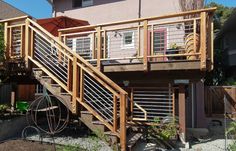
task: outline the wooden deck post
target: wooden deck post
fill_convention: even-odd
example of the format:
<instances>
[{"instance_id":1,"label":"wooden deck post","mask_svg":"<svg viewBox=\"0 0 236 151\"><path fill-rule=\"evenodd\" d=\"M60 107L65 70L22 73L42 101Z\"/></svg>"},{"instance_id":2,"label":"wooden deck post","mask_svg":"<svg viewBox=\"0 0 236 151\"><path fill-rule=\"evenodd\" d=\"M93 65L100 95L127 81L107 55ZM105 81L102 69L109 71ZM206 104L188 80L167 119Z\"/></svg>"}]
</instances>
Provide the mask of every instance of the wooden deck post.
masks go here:
<instances>
[{"instance_id":1,"label":"wooden deck post","mask_svg":"<svg viewBox=\"0 0 236 151\"><path fill-rule=\"evenodd\" d=\"M116 132L117 130L117 98L113 93L113 132Z\"/></svg>"},{"instance_id":2,"label":"wooden deck post","mask_svg":"<svg viewBox=\"0 0 236 151\"><path fill-rule=\"evenodd\" d=\"M144 45L143 48L144 46L143 53L143 59L144 71L147 71L148 69L148 56L147 58L148 52L147 54L148 48L148 22L149 21L145 20L143 26L143 31L144 29L143 33L144 35L143 44Z\"/></svg>"},{"instance_id":3,"label":"wooden deck post","mask_svg":"<svg viewBox=\"0 0 236 151\"><path fill-rule=\"evenodd\" d=\"M29 60L28 59L30 46L31 46L29 38L30 38L30 33L29 28L30 22L27 18L25 21L25 57L26 68L29 68ZM22 30L22 34L24 34L23 32Z\"/></svg>"},{"instance_id":4,"label":"wooden deck post","mask_svg":"<svg viewBox=\"0 0 236 151\"><path fill-rule=\"evenodd\" d=\"M179 87L179 94L178 98L179 102L179 117L180 133L180 137L182 141L186 142L186 108L185 93L185 86L184 84L180 84Z\"/></svg>"},{"instance_id":5,"label":"wooden deck post","mask_svg":"<svg viewBox=\"0 0 236 151\"><path fill-rule=\"evenodd\" d=\"M8 33L8 22L5 22L4 25L4 44L6 48L5 47L6 54L6 58L7 58L11 57L9 55L10 53L9 52L10 48L9 50L8 38L9 34Z\"/></svg>"},{"instance_id":6,"label":"wooden deck post","mask_svg":"<svg viewBox=\"0 0 236 151\"><path fill-rule=\"evenodd\" d=\"M62 61L61 57L62 55L61 51L58 51L58 62L61 62ZM65 43L65 41L63 42L62 37L62 32L59 32L58 35L59 39L61 42ZM60 47L60 49L61 49L61 48Z\"/></svg>"},{"instance_id":7,"label":"wooden deck post","mask_svg":"<svg viewBox=\"0 0 236 151\"><path fill-rule=\"evenodd\" d=\"M201 44L200 42L201 46L200 48L201 58L201 64L200 66L201 70L205 71L206 69L206 52L207 54L206 39L207 39L206 34L207 30L206 32L206 12L201 12L201 21L200 34L200 38Z\"/></svg>"},{"instance_id":8,"label":"wooden deck post","mask_svg":"<svg viewBox=\"0 0 236 151\"><path fill-rule=\"evenodd\" d=\"M78 114L78 104L77 99L79 90L78 75L78 69L77 62L77 58L75 55L73 58L73 73L72 88L72 113L77 114Z\"/></svg>"},{"instance_id":9,"label":"wooden deck post","mask_svg":"<svg viewBox=\"0 0 236 151\"><path fill-rule=\"evenodd\" d=\"M101 37L102 39L101 31L101 27L97 27L96 31L97 33L97 67L100 71L101 69L101 58L102 46L102 42Z\"/></svg>"},{"instance_id":10,"label":"wooden deck post","mask_svg":"<svg viewBox=\"0 0 236 151\"><path fill-rule=\"evenodd\" d=\"M126 100L127 96L126 95L128 94L121 94L120 97L120 137L121 151L126 151Z\"/></svg>"}]
</instances>

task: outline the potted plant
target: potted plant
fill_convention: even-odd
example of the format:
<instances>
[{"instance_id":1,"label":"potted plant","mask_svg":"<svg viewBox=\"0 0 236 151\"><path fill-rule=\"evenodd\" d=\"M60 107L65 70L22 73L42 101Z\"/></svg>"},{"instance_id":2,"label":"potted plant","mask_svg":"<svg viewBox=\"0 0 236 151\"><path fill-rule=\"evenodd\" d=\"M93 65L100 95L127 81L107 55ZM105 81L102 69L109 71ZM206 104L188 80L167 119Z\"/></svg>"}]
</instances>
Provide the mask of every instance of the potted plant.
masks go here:
<instances>
[{"instance_id":1,"label":"potted plant","mask_svg":"<svg viewBox=\"0 0 236 151\"><path fill-rule=\"evenodd\" d=\"M177 44L178 43L171 43L169 47L169 50L168 48L166 53L167 55L170 54L179 54L180 45L179 47ZM175 60L178 58L176 57L168 57L168 60Z\"/></svg>"}]
</instances>

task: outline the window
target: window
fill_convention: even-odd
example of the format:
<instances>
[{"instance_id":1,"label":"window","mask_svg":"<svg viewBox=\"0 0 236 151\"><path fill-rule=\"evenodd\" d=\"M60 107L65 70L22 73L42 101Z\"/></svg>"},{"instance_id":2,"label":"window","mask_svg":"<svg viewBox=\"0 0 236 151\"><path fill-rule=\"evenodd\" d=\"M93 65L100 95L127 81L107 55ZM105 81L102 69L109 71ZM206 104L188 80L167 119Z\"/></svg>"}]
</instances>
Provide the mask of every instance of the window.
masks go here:
<instances>
[{"instance_id":1,"label":"window","mask_svg":"<svg viewBox=\"0 0 236 151\"><path fill-rule=\"evenodd\" d=\"M43 93L43 85L39 84L36 84L35 94L38 95L42 95Z\"/></svg>"},{"instance_id":2,"label":"window","mask_svg":"<svg viewBox=\"0 0 236 151\"><path fill-rule=\"evenodd\" d=\"M67 41L67 46L77 53L85 59L92 59L92 53L91 46L92 48L92 44L91 40L92 41L90 36L83 36L85 37L72 38L68 38Z\"/></svg>"},{"instance_id":3,"label":"window","mask_svg":"<svg viewBox=\"0 0 236 151\"><path fill-rule=\"evenodd\" d=\"M81 7L85 7L93 5L93 0L73 0L72 4L73 8Z\"/></svg>"},{"instance_id":4,"label":"window","mask_svg":"<svg viewBox=\"0 0 236 151\"><path fill-rule=\"evenodd\" d=\"M154 30L153 37L153 48L154 54L160 53L164 53L166 51L167 47L167 33L166 29L159 29L155 31Z\"/></svg>"},{"instance_id":5,"label":"window","mask_svg":"<svg viewBox=\"0 0 236 151\"><path fill-rule=\"evenodd\" d=\"M132 31L127 31L129 32L124 32L123 34L122 49L133 48L134 48L134 32Z\"/></svg>"}]
</instances>

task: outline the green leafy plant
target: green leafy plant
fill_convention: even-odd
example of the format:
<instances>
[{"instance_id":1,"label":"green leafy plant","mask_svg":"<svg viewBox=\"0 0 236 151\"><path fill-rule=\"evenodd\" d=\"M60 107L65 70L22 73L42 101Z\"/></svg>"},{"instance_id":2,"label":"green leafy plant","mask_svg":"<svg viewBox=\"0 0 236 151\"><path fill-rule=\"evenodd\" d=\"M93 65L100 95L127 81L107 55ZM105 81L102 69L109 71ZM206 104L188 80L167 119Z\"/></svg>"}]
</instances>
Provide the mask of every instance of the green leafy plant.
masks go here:
<instances>
[{"instance_id":1,"label":"green leafy plant","mask_svg":"<svg viewBox=\"0 0 236 151\"><path fill-rule=\"evenodd\" d=\"M175 43L171 43L170 46L171 49L179 49L179 46Z\"/></svg>"},{"instance_id":2,"label":"green leafy plant","mask_svg":"<svg viewBox=\"0 0 236 151\"><path fill-rule=\"evenodd\" d=\"M171 138L176 138L176 137L178 133L178 127L177 120L172 118L173 119L171 119L167 122L164 123L160 118L155 118L154 120L154 124L149 129L149 135L150 133L152 137L153 136L158 137L158 138L164 140L168 140L166 141L173 139Z\"/></svg>"},{"instance_id":3,"label":"green leafy plant","mask_svg":"<svg viewBox=\"0 0 236 151\"><path fill-rule=\"evenodd\" d=\"M234 121L235 122L231 122L229 126L229 127L226 132L227 136L229 136L234 139L236 138L236 122ZM236 140L234 140L234 142L228 146L228 149L231 151L236 151Z\"/></svg>"},{"instance_id":4,"label":"green leafy plant","mask_svg":"<svg viewBox=\"0 0 236 151\"><path fill-rule=\"evenodd\" d=\"M0 26L0 62L3 61L4 61L5 55L4 57L5 54L5 50L4 52L5 47L4 42L4 27L1 23Z\"/></svg>"},{"instance_id":5,"label":"green leafy plant","mask_svg":"<svg viewBox=\"0 0 236 151\"><path fill-rule=\"evenodd\" d=\"M9 106L5 104L0 104L0 114L4 113L6 110L7 108L8 110Z\"/></svg>"}]
</instances>

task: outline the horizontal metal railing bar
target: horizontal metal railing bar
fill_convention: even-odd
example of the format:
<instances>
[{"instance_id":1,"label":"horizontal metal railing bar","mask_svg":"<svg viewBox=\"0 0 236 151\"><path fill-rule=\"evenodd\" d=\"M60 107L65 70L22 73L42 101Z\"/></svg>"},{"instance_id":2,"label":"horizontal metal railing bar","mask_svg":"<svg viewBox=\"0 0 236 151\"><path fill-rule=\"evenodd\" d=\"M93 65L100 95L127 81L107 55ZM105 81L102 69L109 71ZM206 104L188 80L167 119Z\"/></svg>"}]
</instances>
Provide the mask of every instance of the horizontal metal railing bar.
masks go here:
<instances>
[{"instance_id":1,"label":"horizontal metal railing bar","mask_svg":"<svg viewBox=\"0 0 236 151\"><path fill-rule=\"evenodd\" d=\"M63 64L63 63L58 61L58 56L54 55L54 53L50 50L52 49L48 50L48 48L47 48L42 44L40 42L38 43L33 43L36 45L40 47L42 51L46 53L47 55L48 53L51 54L47 56L52 56L51 60L52 58L55 62L52 63L56 64L54 63L60 64L62 68L64 68L64 70L67 70L66 66L65 68ZM67 72L64 72L64 74L67 74ZM42 49L43 46L45 49ZM46 48L47 51L45 51ZM37 40L36 38L35 40ZM54 56L56 57L53 57Z\"/></svg>"},{"instance_id":2,"label":"horizontal metal railing bar","mask_svg":"<svg viewBox=\"0 0 236 151\"><path fill-rule=\"evenodd\" d=\"M156 111L154 112L158 113L158 111L165 112L172 112L172 108L166 109L154 108L156 109L152 108L145 108L145 109L149 115L149 111ZM139 109L138 108L134 108L133 112L136 113L134 112L139 111Z\"/></svg>"},{"instance_id":3,"label":"horizontal metal railing bar","mask_svg":"<svg viewBox=\"0 0 236 151\"><path fill-rule=\"evenodd\" d=\"M85 74L86 79L87 78L97 86L101 89L104 91L102 92L104 92L108 95L109 95L111 99L113 99L113 95L107 92L110 90L105 90L105 86L104 88L100 86L100 85L95 82L94 81L94 80L87 75ZM103 95L104 95L104 94L103 93Z\"/></svg>"},{"instance_id":4,"label":"horizontal metal railing bar","mask_svg":"<svg viewBox=\"0 0 236 151\"><path fill-rule=\"evenodd\" d=\"M88 90L84 93L89 93L90 94L95 98L97 99L95 100L99 101L97 98L98 97L103 100L104 103L105 101L105 104L109 105L109 107L113 107L112 106L113 101L109 99L104 100L105 99L96 93L95 94L97 97L94 97L93 94L91 94ZM93 89L92 89L88 86L85 84L84 87L85 85L85 89L86 91L86 86L89 90L93 91ZM112 104L110 104L106 101L108 101ZM102 94L101 92L100 94Z\"/></svg>"},{"instance_id":5,"label":"horizontal metal railing bar","mask_svg":"<svg viewBox=\"0 0 236 151\"><path fill-rule=\"evenodd\" d=\"M87 97L91 100L91 98L87 96L86 97L85 98L84 97L85 101L91 105L95 111L99 112L102 117L103 115L103 119L104 118L112 123L112 121L109 121L111 120L109 119L114 117L110 116L112 115L106 114L111 118L109 118L107 116L105 116L102 112L101 114L101 110L95 110L97 109L90 101L86 100L86 98ZM86 94L85 93L85 95L86 95ZM106 112L105 111L105 113L106 113Z\"/></svg>"},{"instance_id":6,"label":"horizontal metal railing bar","mask_svg":"<svg viewBox=\"0 0 236 151\"><path fill-rule=\"evenodd\" d=\"M134 100L162 100L160 101L172 100L172 98L153 98L149 97L151 98L141 97L143 98L139 97L134 97Z\"/></svg>"},{"instance_id":7,"label":"horizontal metal railing bar","mask_svg":"<svg viewBox=\"0 0 236 151\"><path fill-rule=\"evenodd\" d=\"M187 53L183 54L169 54L161 55L157 55L147 56L148 58L152 58L165 57L175 57L188 56L198 56L199 55L200 57L201 53L191 53L185 54Z\"/></svg>"},{"instance_id":8,"label":"horizontal metal railing bar","mask_svg":"<svg viewBox=\"0 0 236 151\"><path fill-rule=\"evenodd\" d=\"M45 51L43 51L45 50L39 47L36 47L34 48L37 49L39 48L41 50L36 51L34 51L38 53L38 55L39 55L43 57L43 56L47 58L48 58L47 61L45 58L44 60L48 62L50 62L56 66L61 63L56 62L58 61L56 59L55 63L52 59L51 61L52 58L49 59L48 56L49 55L45 55L46 54L48 53ZM67 78L67 76L68 76L66 71L63 71L65 70L66 70L68 69L64 68L65 69L60 71L58 71L59 70L54 67L59 73L63 76ZM65 72L63 73L65 74L61 73L61 71ZM35 45L38 45L36 42ZM46 53L44 54L43 55L43 52ZM40 52L41 54L42 55L39 54ZM49 57L50 56L51 56L50 54ZM61 66L63 66L62 64Z\"/></svg>"},{"instance_id":9,"label":"horizontal metal railing bar","mask_svg":"<svg viewBox=\"0 0 236 151\"><path fill-rule=\"evenodd\" d=\"M139 101L135 100L133 101L139 104L142 104L140 103L145 104L145 103L152 104L171 104L168 102L164 102L150 101Z\"/></svg>"},{"instance_id":10,"label":"horizontal metal railing bar","mask_svg":"<svg viewBox=\"0 0 236 151\"><path fill-rule=\"evenodd\" d=\"M139 103L140 106L144 108L146 107L159 108L168 108L173 107L172 104L172 103L165 105L149 104L145 104ZM171 106L170 107L170 105L171 105ZM134 108L135 108L135 107L134 106Z\"/></svg>"},{"instance_id":11,"label":"horizontal metal railing bar","mask_svg":"<svg viewBox=\"0 0 236 151\"><path fill-rule=\"evenodd\" d=\"M60 49L64 49L62 48L58 48L60 47L56 45L56 44L49 40L47 40L52 38L46 38L46 36L45 36L41 33L39 32L41 31L39 31L32 26L30 24L29 27L42 37L45 39L43 40L45 40L51 44L55 46L53 47L56 47L61 53L65 55L71 60L73 60L72 56L71 56L65 52ZM57 43L56 40L55 42Z\"/></svg>"},{"instance_id":12,"label":"horizontal metal railing bar","mask_svg":"<svg viewBox=\"0 0 236 151\"><path fill-rule=\"evenodd\" d=\"M112 109L111 111L110 109L114 108L111 106L109 106L109 108L103 103L106 101L101 102L96 99L95 99L97 101L93 101L95 100L93 99L91 99L92 98L90 97L97 98L93 96L90 92L86 92L85 94L87 98L88 96L90 99L92 101L88 101L94 103L95 104L101 108L102 109L107 109L112 115L113 113ZM107 111L106 113L108 114Z\"/></svg>"},{"instance_id":13,"label":"horizontal metal railing bar","mask_svg":"<svg viewBox=\"0 0 236 151\"><path fill-rule=\"evenodd\" d=\"M170 95L168 94L164 95L158 94L134 94L134 96L151 96L164 97L170 97ZM172 96L172 95L171 94L171 96Z\"/></svg>"},{"instance_id":14,"label":"horizontal metal railing bar","mask_svg":"<svg viewBox=\"0 0 236 151\"><path fill-rule=\"evenodd\" d=\"M115 95L115 96L119 98L121 96L118 94L119 93L112 89L112 87L110 86L111 85L106 82L108 81L104 81L101 79L96 79L96 81L103 85L103 86ZM87 72L87 74L89 74L91 76L95 76L98 78L100 77L97 77L98 76L93 73L95 72L89 71L90 70L86 68L81 64L77 63L77 67L78 66L83 69L83 70Z\"/></svg>"},{"instance_id":15,"label":"horizontal metal railing bar","mask_svg":"<svg viewBox=\"0 0 236 151\"><path fill-rule=\"evenodd\" d=\"M60 77L62 76L58 76L56 72L53 70L49 68L48 68L50 71L56 75L57 75L57 77L65 83L67 83L67 81L62 78ZM43 64L47 67L48 67L47 64L46 64L43 62L39 60L43 59L39 56L41 58L38 58L35 54L34 56L39 62ZM37 54L36 51L35 53ZM49 63L49 65L50 65L50 64Z\"/></svg>"}]
</instances>

